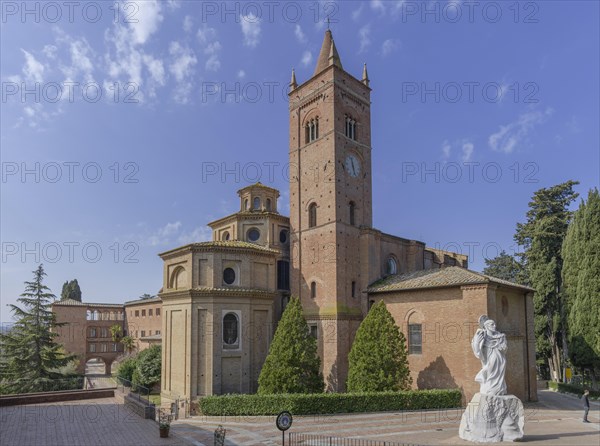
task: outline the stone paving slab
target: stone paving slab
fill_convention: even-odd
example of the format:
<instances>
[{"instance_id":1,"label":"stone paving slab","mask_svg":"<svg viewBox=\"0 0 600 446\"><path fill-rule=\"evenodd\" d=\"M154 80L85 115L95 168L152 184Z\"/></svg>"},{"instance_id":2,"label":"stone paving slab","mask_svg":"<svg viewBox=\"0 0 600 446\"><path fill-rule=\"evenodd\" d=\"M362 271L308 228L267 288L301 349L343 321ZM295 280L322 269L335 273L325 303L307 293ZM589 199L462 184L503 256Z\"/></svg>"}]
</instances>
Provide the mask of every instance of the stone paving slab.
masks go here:
<instances>
[{"instance_id":1,"label":"stone paving slab","mask_svg":"<svg viewBox=\"0 0 600 446\"><path fill-rule=\"evenodd\" d=\"M0 407L0 445L5 446L122 446L188 446L189 442L173 434L167 439L159 438L158 424L151 420L146 420L133 413L125 406L113 398L46 404Z\"/></svg>"}]
</instances>

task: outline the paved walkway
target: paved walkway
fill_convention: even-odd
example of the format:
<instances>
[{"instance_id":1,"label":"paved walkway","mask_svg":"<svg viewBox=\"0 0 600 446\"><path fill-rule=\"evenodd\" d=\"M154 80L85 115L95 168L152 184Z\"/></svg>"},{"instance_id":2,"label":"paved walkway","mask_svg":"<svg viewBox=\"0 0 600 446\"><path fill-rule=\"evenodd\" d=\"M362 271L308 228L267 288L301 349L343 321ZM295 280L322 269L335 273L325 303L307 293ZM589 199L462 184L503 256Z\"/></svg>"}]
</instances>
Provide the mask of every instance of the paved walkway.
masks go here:
<instances>
[{"instance_id":1,"label":"paved walkway","mask_svg":"<svg viewBox=\"0 0 600 446\"><path fill-rule=\"evenodd\" d=\"M458 438L458 430L463 409L457 410L413 412L320 416L295 416L291 432L305 433L350 438L358 438L421 445L474 445ZM589 418L593 422L589 424L582 423L581 401L574 397L547 391L539 391L539 403L526 404L525 442L533 444L556 445L583 445L600 446L599 407L597 403L593 405ZM171 429L183 438L195 445L212 445L212 432L221 423L227 430L227 444L244 446L257 445L281 445L281 433L275 429L275 417L193 417L188 419L176 421Z\"/></svg>"},{"instance_id":2,"label":"paved walkway","mask_svg":"<svg viewBox=\"0 0 600 446\"><path fill-rule=\"evenodd\" d=\"M281 445L281 433L275 429L274 417L194 417L174 422L171 427L171 437L166 439L159 438L158 427L154 421L142 419L128 410L114 398L23 406L0 407L0 445L39 446L109 446L166 446L213 445L213 430L221 423L227 430L227 445ZM323 416L296 416L291 432L350 438L359 438L419 445L474 445L457 438L462 409L443 411L410 412ZM525 442L533 444L598 446L600 442L599 403L593 403L589 424L581 423L581 401L574 397L547 391L540 391L540 402L526 405Z\"/></svg>"},{"instance_id":3,"label":"paved walkway","mask_svg":"<svg viewBox=\"0 0 600 446\"><path fill-rule=\"evenodd\" d=\"M108 446L160 446L189 445L189 443L175 436L165 439L159 438L159 431L157 423L151 420L146 420L131 412L114 398L32 405L0 407L0 445L5 446Z\"/></svg>"}]
</instances>

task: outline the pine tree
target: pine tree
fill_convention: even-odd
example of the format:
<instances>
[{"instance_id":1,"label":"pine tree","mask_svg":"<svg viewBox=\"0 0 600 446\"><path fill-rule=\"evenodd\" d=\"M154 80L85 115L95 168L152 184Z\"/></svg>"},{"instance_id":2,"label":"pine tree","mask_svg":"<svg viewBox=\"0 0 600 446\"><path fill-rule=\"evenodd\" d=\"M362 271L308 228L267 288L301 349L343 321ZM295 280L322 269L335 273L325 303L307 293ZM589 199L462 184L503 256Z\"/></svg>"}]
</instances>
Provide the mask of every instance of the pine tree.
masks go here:
<instances>
[{"instance_id":1,"label":"pine tree","mask_svg":"<svg viewBox=\"0 0 600 446\"><path fill-rule=\"evenodd\" d=\"M563 261L561 253L562 246L572 215L568 208L572 201L579 195L573 191L573 186L580 184L573 180L552 187L541 189L535 192L526 215L527 219L526 223L518 223L514 240L525 249L520 255L521 260L525 267L531 286L535 289L534 304L534 329L536 337L536 352L539 360L547 361L556 379L560 379L562 367L568 353L566 331L566 309L563 298L561 273Z\"/></svg>"},{"instance_id":2,"label":"pine tree","mask_svg":"<svg viewBox=\"0 0 600 446\"><path fill-rule=\"evenodd\" d=\"M523 266L512 256L503 251L498 256L492 259L485 259L486 266L483 271L484 274L515 283L522 284L526 284L527 280L525 276L525 272Z\"/></svg>"},{"instance_id":3,"label":"pine tree","mask_svg":"<svg viewBox=\"0 0 600 446\"><path fill-rule=\"evenodd\" d=\"M78 283L77 279L70 281L66 281L63 285L61 293L61 300L72 299L81 302L82 300L82 293Z\"/></svg>"},{"instance_id":4,"label":"pine tree","mask_svg":"<svg viewBox=\"0 0 600 446\"><path fill-rule=\"evenodd\" d=\"M75 356L65 354L61 345L55 343L53 339L58 335L53 329L63 324L56 323L54 313L50 310L51 302L55 297L43 283L44 274L43 265L39 265L31 282L25 282L25 291L17 301L23 304L24 308L11 304L16 321L9 333L0 335L3 356L0 366L0 393L21 393L45 391L71 387L73 383L59 380L66 378L58 370L68 365L70 361L74 360Z\"/></svg>"},{"instance_id":5,"label":"pine tree","mask_svg":"<svg viewBox=\"0 0 600 446\"><path fill-rule=\"evenodd\" d=\"M303 315L301 303L298 298L292 298L288 304L280 320L267 357L260 373L258 393L263 394L292 393L323 393L324 385L323 377L320 371L320 359L317 353L317 346L316 339L310 335L308 325Z\"/></svg>"},{"instance_id":6,"label":"pine tree","mask_svg":"<svg viewBox=\"0 0 600 446\"><path fill-rule=\"evenodd\" d=\"M573 219L568 229L562 248L564 262L562 270L562 274L567 308L569 356L575 366L592 369L600 366L600 302L600 196L597 189L589 190L587 202L582 202L579 208L574 214Z\"/></svg>"},{"instance_id":7,"label":"pine tree","mask_svg":"<svg viewBox=\"0 0 600 446\"><path fill-rule=\"evenodd\" d=\"M406 342L405 338L382 300L371 307L367 316L362 322L357 332L349 357L349 371L347 383L347 392L384 391L410 390L412 382L408 364Z\"/></svg>"}]
</instances>

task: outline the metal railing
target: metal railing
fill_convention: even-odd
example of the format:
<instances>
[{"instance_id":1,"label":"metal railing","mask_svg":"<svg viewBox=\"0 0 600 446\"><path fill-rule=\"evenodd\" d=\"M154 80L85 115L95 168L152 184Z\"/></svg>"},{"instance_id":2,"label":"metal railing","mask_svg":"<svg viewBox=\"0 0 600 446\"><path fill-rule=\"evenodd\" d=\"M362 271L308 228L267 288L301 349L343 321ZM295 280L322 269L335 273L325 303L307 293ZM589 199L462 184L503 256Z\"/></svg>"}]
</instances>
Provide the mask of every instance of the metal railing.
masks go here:
<instances>
[{"instance_id":1,"label":"metal railing","mask_svg":"<svg viewBox=\"0 0 600 446\"><path fill-rule=\"evenodd\" d=\"M143 402L147 405L151 404L149 397L150 393L150 389L140 385L135 384L128 380L124 378L120 377L116 377L117 382L116 385L117 390L121 392L125 395L129 395L135 398L139 401Z\"/></svg>"},{"instance_id":2,"label":"metal railing","mask_svg":"<svg viewBox=\"0 0 600 446\"><path fill-rule=\"evenodd\" d=\"M353 438L345 438L299 433L289 433L289 445L292 446L419 446L415 444L391 442L389 441L381 441Z\"/></svg>"}]
</instances>

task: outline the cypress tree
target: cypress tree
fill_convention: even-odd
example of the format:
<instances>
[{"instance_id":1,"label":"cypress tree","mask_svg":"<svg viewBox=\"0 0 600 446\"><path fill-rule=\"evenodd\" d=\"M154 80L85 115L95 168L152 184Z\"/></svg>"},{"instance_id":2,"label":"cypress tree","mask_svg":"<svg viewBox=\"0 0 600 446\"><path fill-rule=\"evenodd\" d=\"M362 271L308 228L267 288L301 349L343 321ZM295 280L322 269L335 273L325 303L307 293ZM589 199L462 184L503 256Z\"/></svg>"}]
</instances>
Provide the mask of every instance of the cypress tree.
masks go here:
<instances>
[{"instance_id":1,"label":"cypress tree","mask_svg":"<svg viewBox=\"0 0 600 446\"><path fill-rule=\"evenodd\" d=\"M323 393L324 385L323 377L320 371L320 359L317 353L317 346L316 339L310 335L308 325L303 315L300 300L294 297L289 302L280 320L267 357L261 371L258 382L258 394L297 393Z\"/></svg>"},{"instance_id":2,"label":"cypress tree","mask_svg":"<svg viewBox=\"0 0 600 446\"><path fill-rule=\"evenodd\" d=\"M31 282L25 282L25 291L18 300L24 308L11 304L10 307L16 318L16 322L9 333L0 335L0 342L2 346L2 359L0 363L0 393L22 393L46 391L72 387L74 383L67 383L58 380L66 378L58 371L69 364L76 357L72 355L65 355L61 345L54 342L54 338L59 335L52 329L64 324L56 323L55 316L50 309L51 303L55 298L48 287L43 284L44 272L43 265L39 265Z\"/></svg>"},{"instance_id":3,"label":"cypress tree","mask_svg":"<svg viewBox=\"0 0 600 446\"><path fill-rule=\"evenodd\" d=\"M77 279L70 281L66 281L63 285L61 293L61 300L72 299L81 302L82 300L82 293L78 283Z\"/></svg>"},{"instance_id":4,"label":"cypress tree","mask_svg":"<svg viewBox=\"0 0 600 446\"><path fill-rule=\"evenodd\" d=\"M536 290L534 298L534 329L536 337L536 352L539 360L547 362L556 379L560 379L562 367L567 356L566 311L562 289L562 279L561 274L563 262L561 249L572 215L568 208L571 202L579 195L572 190L578 182L568 181L552 187L541 189L535 192L526 215L527 219L526 223L518 223L514 240L525 249L520 255L530 282L530 286Z\"/></svg>"},{"instance_id":5,"label":"cypress tree","mask_svg":"<svg viewBox=\"0 0 600 446\"><path fill-rule=\"evenodd\" d=\"M358 329L349 357L349 373L347 383L347 392L386 391L409 390L412 383L408 364L406 342L405 338L382 300L372 307Z\"/></svg>"},{"instance_id":6,"label":"cypress tree","mask_svg":"<svg viewBox=\"0 0 600 446\"><path fill-rule=\"evenodd\" d=\"M600 248L600 196L597 189L589 190L587 202L582 201L570 224L562 247L564 261L562 273L564 288L568 311L568 333L569 355L574 365L578 367L592 369L600 366L600 304Z\"/></svg>"}]
</instances>

